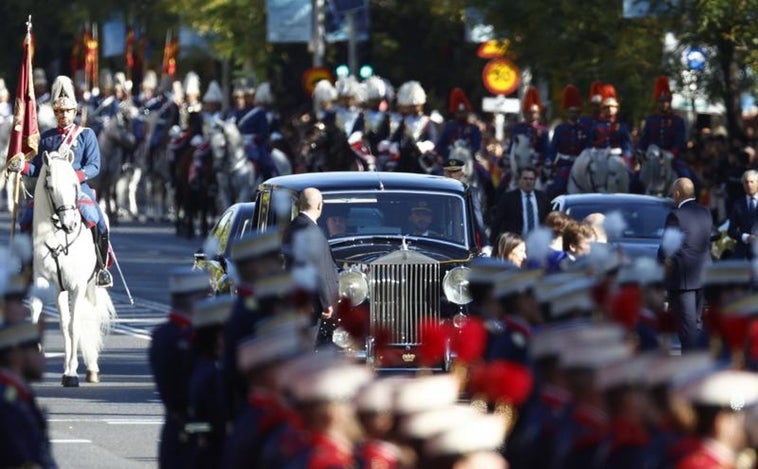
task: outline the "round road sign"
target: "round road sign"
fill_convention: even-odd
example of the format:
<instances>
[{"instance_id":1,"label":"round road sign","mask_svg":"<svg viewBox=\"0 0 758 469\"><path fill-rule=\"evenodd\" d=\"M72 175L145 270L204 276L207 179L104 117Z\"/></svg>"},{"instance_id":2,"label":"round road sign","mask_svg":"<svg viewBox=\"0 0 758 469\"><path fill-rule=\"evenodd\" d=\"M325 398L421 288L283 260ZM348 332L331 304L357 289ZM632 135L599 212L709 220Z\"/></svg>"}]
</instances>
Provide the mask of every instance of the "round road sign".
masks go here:
<instances>
[{"instance_id":1,"label":"round road sign","mask_svg":"<svg viewBox=\"0 0 758 469\"><path fill-rule=\"evenodd\" d=\"M326 80L333 81L333 76L330 70L324 67L308 68L303 74L302 79L302 84L304 89L308 95L312 95L316 84L318 81L326 79Z\"/></svg>"},{"instance_id":2,"label":"round road sign","mask_svg":"<svg viewBox=\"0 0 758 469\"><path fill-rule=\"evenodd\" d=\"M520 82L520 72L517 66L507 59L503 58L496 58L489 61L485 66L482 72L482 77L483 83L489 92L495 95L506 95L516 91Z\"/></svg>"}]
</instances>

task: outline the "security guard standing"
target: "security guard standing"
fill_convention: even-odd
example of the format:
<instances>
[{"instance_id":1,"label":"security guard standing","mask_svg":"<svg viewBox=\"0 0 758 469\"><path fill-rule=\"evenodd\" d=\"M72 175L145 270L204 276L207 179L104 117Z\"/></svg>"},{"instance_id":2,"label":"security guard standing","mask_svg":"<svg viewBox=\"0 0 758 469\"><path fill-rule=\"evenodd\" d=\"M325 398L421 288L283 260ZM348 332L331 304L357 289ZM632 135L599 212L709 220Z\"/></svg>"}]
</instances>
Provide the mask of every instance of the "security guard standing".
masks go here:
<instances>
[{"instance_id":1,"label":"security guard standing","mask_svg":"<svg viewBox=\"0 0 758 469\"><path fill-rule=\"evenodd\" d=\"M41 351L41 330L38 324L22 322L0 327L0 467L32 467L53 468L57 467L51 452L46 420L38 405L33 391L28 382L41 380L44 369L44 355Z\"/></svg>"},{"instance_id":2,"label":"security guard standing","mask_svg":"<svg viewBox=\"0 0 758 469\"><path fill-rule=\"evenodd\" d=\"M188 402L188 389L192 367L192 356L190 347L192 330L191 315L195 302L209 294L210 285L208 276L201 271L188 268L174 270L169 279L169 287L172 309L167 321L154 330L149 352L149 360L158 392L165 408L165 414L159 446L159 468L189 467L191 455L189 441L184 429L187 420Z\"/></svg>"}]
</instances>

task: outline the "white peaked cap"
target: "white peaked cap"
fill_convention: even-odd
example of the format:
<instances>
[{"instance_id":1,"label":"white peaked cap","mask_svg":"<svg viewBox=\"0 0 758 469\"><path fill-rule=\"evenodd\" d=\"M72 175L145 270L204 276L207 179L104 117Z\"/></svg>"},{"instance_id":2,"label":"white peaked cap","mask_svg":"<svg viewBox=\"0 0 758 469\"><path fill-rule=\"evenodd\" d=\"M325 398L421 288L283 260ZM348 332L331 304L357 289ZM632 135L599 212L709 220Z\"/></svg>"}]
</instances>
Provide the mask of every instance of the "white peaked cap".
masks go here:
<instances>
[{"instance_id":1,"label":"white peaked cap","mask_svg":"<svg viewBox=\"0 0 758 469\"><path fill-rule=\"evenodd\" d=\"M204 291L210 291L210 280L208 275L205 271L198 269L194 269L190 267L181 267L171 271L169 278L169 290L171 294L179 294L199 292Z\"/></svg>"},{"instance_id":2,"label":"white peaked cap","mask_svg":"<svg viewBox=\"0 0 758 469\"><path fill-rule=\"evenodd\" d=\"M739 284L743 285L751 282L752 268L750 261L742 259L730 259L728 260L723 260L712 263L706 267L704 278L704 285L720 285L729 284L727 285Z\"/></svg>"},{"instance_id":3,"label":"white peaked cap","mask_svg":"<svg viewBox=\"0 0 758 469\"><path fill-rule=\"evenodd\" d=\"M624 344L603 344L599 345L574 345L566 349L560 356L561 362L561 366L566 369L579 368L585 368L595 370L629 358L631 354L630 348Z\"/></svg>"},{"instance_id":4,"label":"white peaked cap","mask_svg":"<svg viewBox=\"0 0 758 469\"><path fill-rule=\"evenodd\" d=\"M484 451L494 450L500 447L504 442L506 434L506 417L494 414L484 414L480 415L474 415L459 422L451 427L428 440L425 445L424 452L430 456L458 455Z\"/></svg>"},{"instance_id":5,"label":"white peaked cap","mask_svg":"<svg viewBox=\"0 0 758 469\"><path fill-rule=\"evenodd\" d=\"M397 96L397 104L402 106L421 105L426 103L426 93L418 81L410 81L405 83L398 89Z\"/></svg>"},{"instance_id":6,"label":"white peaked cap","mask_svg":"<svg viewBox=\"0 0 758 469\"><path fill-rule=\"evenodd\" d=\"M693 403L698 404L716 406L738 411L758 403L758 373L732 370L724 370L715 372L696 382L686 387L683 392L685 397Z\"/></svg>"},{"instance_id":7,"label":"white peaked cap","mask_svg":"<svg viewBox=\"0 0 758 469\"><path fill-rule=\"evenodd\" d=\"M459 381L450 374L440 374L438 375L418 377L400 385L395 395L394 409L396 414L404 415L450 406L457 401L459 393Z\"/></svg>"},{"instance_id":8,"label":"white peaked cap","mask_svg":"<svg viewBox=\"0 0 758 469\"><path fill-rule=\"evenodd\" d=\"M541 269L526 269L524 270L514 270L498 276L493 293L495 297L500 298L514 294L523 293L534 286L543 273Z\"/></svg>"},{"instance_id":9,"label":"white peaked cap","mask_svg":"<svg viewBox=\"0 0 758 469\"><path fill-rule=\"evenodd\" d=\"M292 293L295 289L295 285L293 277L290 272L282 272L262 278L255 283L254 289L256 297L260 299L267 298L282 298Z\"/></svg>"},{"instance_id":10,"label":"white peaked cap","mask_svg":"<svg viewBox=\"0 0 758 469\"><path fill-rule=\"evenodd\" d=\"M367 100L377 100L386 99L388 92L388 88L387 84L384 80L377 76L372 76L366 79L365 79L363 83L365 87L366 95Z\"/></svg>"},{"instance_id":11,"label":"white peaked cap","mask_svg":"<svg viewBox=\"0 0 758 469\"><path fill-rule=\"evenodd\" d=\"M558 356L568 345L573 327L549 327L538 329L531 338L529 350L532 357L537 359L552 356ZM574 327L582 327L578 325Z\"/></svg>"},{"instance_id":12,"label":"white peaked cap","mask_svg":"<svg viewBox=\"0 0 758 469\"><path fill-rule=\"evenodd\" d=\"M673 356L671 355L661 356L652 361L645 374L646 381L649 386L654 386L664 384L672 385L676 386L679 382L684 382L714 367L715 362L708 351L699 351Z\"/></svg>"},{"instance_id":13,"label":"white peaked cap","mask_svg":"<svg viewBox=\"0 0 758 469\"><path fill-rule=\"evenodd\" d=\"M395 394L399 386L413 378L406 376L388 376L376 380L369 383L363 388L359 392L356 396L355 401L356 409L360 412L373 412L377 413L392 412Z\"/></svg>"},{"instance_id":14,"label":"white peaked cap","mask_svg":"<svg viewBox=\"0 0 758 469\"><path fill-rule=\"evenodd\" d=\"M296 266L291 269L291 273L293 281L294 287L309 292L315 292L318 287L319 278L317 269L315 267L307 265Z\"/></svg>"},{"instance_id":15,"label":"white peaked cap","mask_svg":"<svg viewBox=\"0 0 758 469\"><path fill-rule=\"evenodd\" d=\"M489 257L476 257L469 265L469 270L467 276L469 283L493 285L497 282L498 278L507 272L513 267L509 264L500 259Z\"/></svg>"},{"instance_id":16,"label":"white peaked cap","mask_svg":"<svg viewBox=\"0 0 758 469\"><path fill-rule=\"evenodd\" d=\"M153 70L147 70L144 75L142 80L141 87L144 88L148 88L153 89L157 88L158 84L158 78L156 72Z\"/></svg>"},{"instance_id":17,"label":"white peaked cap","mask_svg":"<svg viewBox=\"0 0 758 469\"><path fill-rule=\"evenodd\" d=\"M360 389L372 380L374 374L366 365L348 364L331 366L296 376L292 392L298 402L339 402L352 400Z\"/></svg>"},{"instance_id":18,"label":"white peaked cap","mask_svg":"<svg viewBox=\"0 0 758 469\"><path fill-rule=\"evenodd\" d=\"M69 77L60 74L53 83L51 91L51 100L53 109L71 109L76 108L77 104L76 100L76 96L73 83Z\"/></svg>"},{"instance_id":19,"label":"white peaked cap","mask_svg":"<svg viewBox=\"0 0 758 469\"><path fill-rule=\"evenodd\" d=\"M562 272L543 276L542 276L535 286L535 296L539 302L549 302L552 297L551 293L567 284L576 280L585 278L584 274L577 272Z\"/></svg>"},{"instance_id":20,"label":"white peaked cap","mask_svg":"<svg viewBox=\"0 0 758 469\"><path fill-rule=\"evenodd\" d=\"M280 233L274 229L262 232L256 231L242 237L232 244L230 252L231 261L237 262L249 259L254 259L266 255L279 252L282 246Z\"/></svg>"},{"instance_id":21,"label":"white peaked cap","mask_svg":"<svg viewBox=\"0 0 758 469\"><path fill-rule=\"evenodd\" d=\"M602 367L597 373L596 383L599 388L604 390L624 385L640 385L645 383L645 375L654 358L650 355L646 354L632 357L628 360L622 360Z\"/></svg>"},{"instance_id":22,"label":"white peaked cap","mask_svg":"<svg viewBox=\"0 0 758 469\"><path fill-rule=\"evenodd\" d=\"M276 368L275 375L276 387L281 391L287 391L292 390L296 379L300 375L331 366L349 363L344 354L333 349L320 350L318 353L312 351L304 354L282 364Z\"/></svg>"},{"instance_id":23,"label":"white peaked cap","mask_svg":"<svg viewBox=\"0 0 758 469\"><path fill-rule=\"evenodd\" d=\"M663 268L655 259L648 257L641 257L636 259L630 264L623 266L620 270L617 279L617 284L630 284L649 285L663 282L664 278L664 273Z\"/></svg>"},{"instance_id":24,"label":"white peaked cap","mask_svg":"<svg viewBox=\"0 0 758 469\"><path fill-rule=\"evenodd\" d=\"M216 80L212 80L209 84L205 94L201 100L205 103L219 103L219 104L223 102L223 94L219 85Z\"/></svg>"},{"instance_id":25,"label":"white peaked cap","mask_svg":"<svg viewBox=\"0 0 758 469\"><path fill-rule=\"evenodd\" d=\"M302 332L307 328L308 319L302 315L290 314L283 314L261 323L258 327L254 336L241 342L237 348L237 363L239 371L245 371L262 366L279 362L304 353L308 348Z\"/></svg>"},{"instance_id":26,"label":"white peaked cap","mask_svg":"<svg viewBox=\"0 0 758 469\"><path fill-rule=\"evenodd\" d=\"M587 323L581 327L578 327L566 330L566 334L567 340L573 344L592 346L609 343L620 343L624 340L625 330L621 325L611 322L596 322L594 323Z\"/></svg>"},{"instance_id":27,"label":"white peaked cap","mask_svg":"<svg viewBox=\"0 0 758 469\"><path fill-rule=\"evenodd\" d=\"M224 324L230 315L233 306L237 298L232 295L223 295L221 296L204 299L194 304L192 316L192 324L194 328L199 328Z\"/></svg>"},{"instance_id":28,"label":"white peaked cap","mask_svg":"<svg viewBox=\"0 0 758 469\"><path fill-rule=\"evenodd\" d=\"M426 439L434 435L454 427L461 422L473 416L482 415L481 411L469 405L459 404L417 413L408 416L403 419L400 424L400 433L406 437L414 439Z\"/></svg>"},{"instance_id":29,"label":"white peaked cap","mask_svg":"<svg viewBox=\"0 0 758 469\"><path fill-rule=\"evenodd\" d=\"M34 341L39 341L41 337L41 331L38 325L30 322L21 322L13 324L0 326L0 350L17 346Z\"/></svg>"},{"instance_id":30,"label":"white peaked cap","mask_svg":"<svg viewBox=\"0 0 758 469\"><path fill-rule=\"evenodd\" d=\"M184 81L184 89L186 95L193 95L198 96L201 94L200 89L200 79L197 73L191 71L186 74Z\"/></svg>"},{"instance_id":31,"label":"white peaked cap","mask_svg":"<svg viewBox=\"0 0 758 469\"><path fill-rule=\"evenodd\" d=\"M337 91L334 87L329 81L324 79L317 82L314 88L312 99L316 102L321 103L328 101L332 101L336 100L337 96Z\"/></svg>"},{"instance_id":32,"label":"white peaked cap","mask_svg":"<svg viewBox=\"0 0 758 469\"><path fill-rule=\"evenodd\" d=\"M271 88L270 82L263 82L258 85L255 95L255 102L266 105L273 103L273 94Z\"/></svg>"}]
</instances>

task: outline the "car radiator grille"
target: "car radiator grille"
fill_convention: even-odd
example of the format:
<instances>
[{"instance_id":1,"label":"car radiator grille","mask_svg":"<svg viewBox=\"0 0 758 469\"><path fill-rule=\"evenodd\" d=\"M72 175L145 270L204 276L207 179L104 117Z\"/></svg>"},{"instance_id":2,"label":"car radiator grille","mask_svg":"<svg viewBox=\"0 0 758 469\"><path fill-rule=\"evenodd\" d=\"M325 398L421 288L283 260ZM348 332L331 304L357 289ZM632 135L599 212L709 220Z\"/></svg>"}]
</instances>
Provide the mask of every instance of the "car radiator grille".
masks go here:
<instances>
[{"instance_id":1,"label":"car radiator grille","mask_svg":"<svg viewBox=\"0 0 758 469\"><path fill-rule=\"evenodd\" d=\"M440 318L440 263L434 259L412 251L400 250L378 259L371 264L370 272L371 331L374 336L381 331L389 334L390 345L417 345L421 343L421 326L425 323L437 322Z\"/></svg>"}]
</instances>

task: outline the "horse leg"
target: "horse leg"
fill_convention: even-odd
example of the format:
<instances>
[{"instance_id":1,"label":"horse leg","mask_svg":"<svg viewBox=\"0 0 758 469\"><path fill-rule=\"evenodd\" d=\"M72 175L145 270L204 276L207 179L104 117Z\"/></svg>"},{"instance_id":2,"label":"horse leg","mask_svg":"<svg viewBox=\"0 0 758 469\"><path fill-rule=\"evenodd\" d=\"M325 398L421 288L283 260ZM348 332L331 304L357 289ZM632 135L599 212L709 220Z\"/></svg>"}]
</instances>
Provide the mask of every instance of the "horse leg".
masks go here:
<instances>
[{"instance_id":1,"label":"horse leg","mask_svg":"<svg viewBox=\"0 0 758 469\"><path fill-rule=\"evenodd\" d=\"M60 317L60 327L64 342L64 369L62 383L65 387L78 385L77 369L78 365L77 350L78 344L76 340L75 329L69 295L68 291L61 291L56 299Z\"/></svg>"},{"instance_id":2,"label":"horse leg","mask_svg":"<svg viewBox=\"0 0 758 469\"><path fill-rule=\"evenodd\" d=\"M30 295L29 300L30 310L32 322L36 324L39 320L43 309L44 303L43 299L36 296ZM48 291L51 287L50 282L46 279L42 277L37 277L34 282L34 286L37 291L44 292Z\"/></svg>"},{"instance_id":3,"label":"horse leg","mask_svg":"<svg viewBox=\"0 0 758 469\"><path fill-rule=\"evenodd\" d=\"M133 218L137 218L139 214L137 204L137 191L141 180L142 172L141 168L135 168L133 175L128 185L128 210L130 214Z\"/></svg>"}]
</instances>

